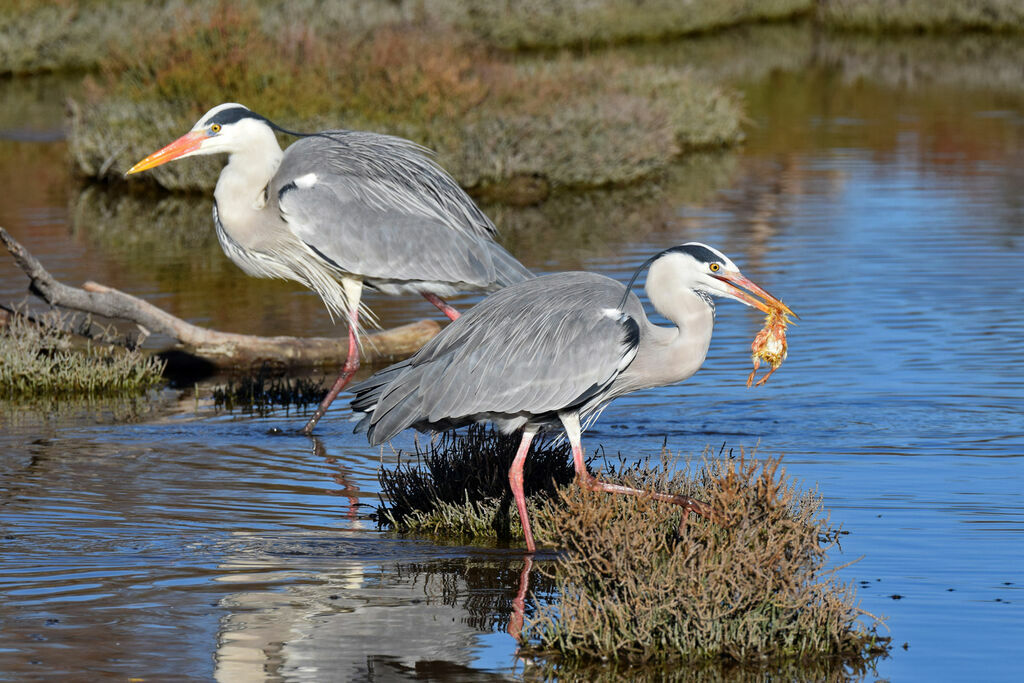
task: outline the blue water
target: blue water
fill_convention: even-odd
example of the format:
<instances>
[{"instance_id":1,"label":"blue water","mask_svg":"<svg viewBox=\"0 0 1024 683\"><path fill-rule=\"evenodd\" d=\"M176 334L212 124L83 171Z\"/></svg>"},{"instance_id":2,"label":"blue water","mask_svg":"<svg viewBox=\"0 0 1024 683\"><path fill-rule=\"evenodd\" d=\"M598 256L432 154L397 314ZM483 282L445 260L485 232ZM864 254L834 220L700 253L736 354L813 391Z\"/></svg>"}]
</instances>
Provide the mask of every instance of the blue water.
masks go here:
<instances>
[{"instance_id":1,"label":"blue water","mask_svg":"<svg viewBox=\"0 0 1024 683\"><path fill-rule=\"evenodd\" d=\"M820 492L833 522L846 530L836 565L861 558L839 574L856 586L862 609L885 617L895 648L876 676L894 680L1017 680L1024 625L1024 206L1020 198L1024 152L1024 91L961 98L951 85L868 93L885 101L877 116L853 84L796 72L782 76L781 93L804 88L815 103L780 119L771 108L751 110L750 138L717 191L700 201L661 200L662 225L637 237L590 215L598 247L557 240L526 264L545 272L581 265L625 280L647 255L673 244L696 239L722 249L754 280L785 300L802 318L789 332L790 358L763 388L746 389L750 343L762 316L731 301L719 304L715 334L704 369L683 385L636 393L615 402L583 439L586 446L632 457L659 454L663 442L684 457L698 457L707 445L782 455L789 475ZM47 673L84 678L113 677L344 680L431 670L439 678L473 680L488 673L517 678L523 671L504 627L521 557L517 548L466 548L382 535L368 516L377 501L376 469L396 463L392 449L375 450L353 433L343 401L320 423L318 443L298 436L267 437L267 428L296 428L302 417L282 411L263 417L217 414L206 401L168 390L148 404L54 416L6 408L0 422L0 670L11 680ZM72 280L120 272L122 289L154 291L149 264L117 252L92 259L97 246L60 201L4 199L4 225ZM295 308L310 319L308 333L332 333L314 298L285 287L220 306L246 310L276 332ZM209 292L183 292L199 302L193 318L217 326L229 318ZM375 305L392 325L429 314L419 301ZM252 281L214 262L228 291L243 293ZM7 295L25 286L14 266L2 266L0 288ZM151 254L165 266L200 268L185 254ZM794 150L773 142L783 126L805 143ZM930 114L935 101L950 109L948 116ZM409 447L413 437L404 434L393 446Z\"/></svg>"}]
</instances>

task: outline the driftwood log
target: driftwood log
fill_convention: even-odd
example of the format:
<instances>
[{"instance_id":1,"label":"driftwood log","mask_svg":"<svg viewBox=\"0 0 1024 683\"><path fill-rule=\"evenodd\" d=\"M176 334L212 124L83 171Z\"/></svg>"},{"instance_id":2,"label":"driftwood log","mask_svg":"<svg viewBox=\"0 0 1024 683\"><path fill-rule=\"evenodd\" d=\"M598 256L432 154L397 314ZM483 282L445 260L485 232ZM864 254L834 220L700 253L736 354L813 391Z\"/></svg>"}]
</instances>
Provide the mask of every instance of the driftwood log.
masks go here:
<instances>
[{"instance_id":1,"label":"driftwood log","mask_svg":"<svg viewBox=\"0 0 1024 683\"><path fill-rule=\"evenodd\" d=\"M30 291L51 305L133 323L139 327L142 339L152 333L165 334L177 340L185 352L220 369L253 369L268 363L287 368L340 365L346 360L348 343L347 336L339 338L305 338L286 336L265 337L221 332L195 326L139 298L94 282L86 282L79 288L60 283L18 242L0 226L0 239L30 280ZM431 319L418 322L383 331L361 335L362 361L368 365L398 360L410 356L440 331L440 325Z\"/></svg>"}]
</instances>

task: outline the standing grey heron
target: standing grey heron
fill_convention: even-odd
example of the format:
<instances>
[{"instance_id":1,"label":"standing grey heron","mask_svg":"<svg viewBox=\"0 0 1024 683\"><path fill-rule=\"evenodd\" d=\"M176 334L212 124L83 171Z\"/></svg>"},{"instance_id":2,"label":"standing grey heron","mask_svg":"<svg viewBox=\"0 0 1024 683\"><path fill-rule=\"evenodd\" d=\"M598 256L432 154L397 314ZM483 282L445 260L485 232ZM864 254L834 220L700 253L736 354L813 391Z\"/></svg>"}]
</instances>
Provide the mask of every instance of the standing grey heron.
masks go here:
<instances>
[{"instance_id":1,"label":"standing grey heron","mask_svg":"<svg viewBox=\"0 0 1024 683\"><path fill-rule=\"evenodd\" d=\"M352 387L354 410L366 413L356 430L365 430L371 445L380 444L407 428L443 430L489 420L506 434L522 428L522 439L508 476L530 553L535 551L523 490L523 467L532 440L539 431L562 426L569 437L579 484L592 490L652 497L706 515L706 505L688 497L640 490L604 482L587 473L580 434L612 399L633 391L681 382L701 368L711 340L715 310L712 296L727 297L769 313L776 307L792 315L789 308L740 273L735 264L721 252L700 243L689 243L662 251L643 263L625 288L620 282L595 273L573 272L548 275L514 284L487 297L448 327L410 358L391 366ZM651 323L631 285L648 268L645 290L655 309L674 324L668 328Z\"/></svg>"},{"instance_id":2,"label":"standing grey heron","mask_svg":"<svg viewBox=\"0 0 1024 683\"><path fill-rule=\"evenodd\" d=\"M401 138L367 132L335 130L309 134L290 132L238 103L224 103L206 112L188 133L137 163L126 174L137 173L183 157L223 153L230 154L215 186L213 218L219 242L228 257L251 276L295 280L319 294L332 316L344 316L348 322L349 352L341 374L302 431L308 435L359 367L359 313L374 319L361 300L364 286L387 294L420 293L454 321L460 314L442 299L462 290L490 291L533 277L530 272L494 240L496 227L423 147ZM283 152L276 138L275 130L301 137Z\"/></svg>"}]
</instances>

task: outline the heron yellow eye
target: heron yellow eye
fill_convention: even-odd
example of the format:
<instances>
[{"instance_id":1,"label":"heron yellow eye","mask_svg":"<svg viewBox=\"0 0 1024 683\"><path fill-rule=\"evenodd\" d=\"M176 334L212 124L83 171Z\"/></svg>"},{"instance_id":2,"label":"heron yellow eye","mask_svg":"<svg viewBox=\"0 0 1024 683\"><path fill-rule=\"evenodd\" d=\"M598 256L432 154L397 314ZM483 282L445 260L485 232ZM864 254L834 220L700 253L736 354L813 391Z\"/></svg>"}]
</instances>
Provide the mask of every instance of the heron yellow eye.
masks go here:
<instances>
[{"instance_id":1,"label":"heron yellow eye","mask_svg":"<svg viewBox=\"0 0 1024 683\"><path fill-rule=\"evenodd\" d=\"M221 125L217 123L215 123L210 126L210 131L215 134L219 133L221 130Z\"/></svg>"},{"instance_id":2,"label":"heron yellow eye","mask_svg":"<svg viewBox=\"0 0 1024 683\"><path fill-rule=\"evenodd\" d=\"M720 269L720 264L716 263L712 263L708 266L712 272L718 272Z\"/></svg>"}]
</instances>

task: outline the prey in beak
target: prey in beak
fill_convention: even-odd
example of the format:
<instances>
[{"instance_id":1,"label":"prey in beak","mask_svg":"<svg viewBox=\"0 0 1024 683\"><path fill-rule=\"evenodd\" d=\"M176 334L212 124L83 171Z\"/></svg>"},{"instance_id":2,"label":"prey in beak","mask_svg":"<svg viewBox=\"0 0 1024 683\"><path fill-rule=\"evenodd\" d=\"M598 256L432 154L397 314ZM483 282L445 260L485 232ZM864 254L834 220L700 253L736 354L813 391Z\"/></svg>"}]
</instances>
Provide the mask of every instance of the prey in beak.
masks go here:
<instances>
[{"instance_id":1,"label":"prey in beak","mask_svg":"<svg viewBox=\"0 0 1024 683\"><path fill-rule=\"evenodd\" d=\"M789 307L737 271L712 275L722 282L733 297L758 309L767 314L766 320L751 345L753 368L747 379L747 387L763 385L781 365L788 355L788 345L786 337L786 328L789 321L788 315L800 319ZM754 384L754 380L762 360L769 364L770 370Z\"/></svg>"}]
</instances>

